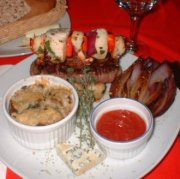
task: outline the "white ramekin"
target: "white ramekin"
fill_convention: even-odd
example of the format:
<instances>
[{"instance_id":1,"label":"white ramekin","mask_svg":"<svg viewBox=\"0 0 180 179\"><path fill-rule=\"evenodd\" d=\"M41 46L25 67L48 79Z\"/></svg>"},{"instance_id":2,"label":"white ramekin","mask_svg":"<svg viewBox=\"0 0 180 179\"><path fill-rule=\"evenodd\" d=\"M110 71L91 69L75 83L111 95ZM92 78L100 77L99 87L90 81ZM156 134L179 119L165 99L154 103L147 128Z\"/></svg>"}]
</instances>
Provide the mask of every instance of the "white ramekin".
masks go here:
<instances>
[{"instance_id":1,"label":"white ramekin","mask_svg":"<svg viewBox=\"0 0 180 179\"><path fill-rule=\"evenodd\" d=\"M146 106L139 102L135 100L127 98L112 98L102 102L95 107L90 116L90 126L92 133L100 147L104 150L108 157L110 157L116 159L125 159L132 158L139 154L145 147L152 134L154 126L154 120L151 112ZM110 140L109 140L98 133L96 129L96 125L102 114L108 111L114 110L118 110L116 109L124 109L128 110L133 111L138 114L144 119L147 126L145 133L141 136L135 139L128 141L118 142Z\"/></svg>"},{"instance_id":2,"label":"white ramekin","mask_svg":"<svg viewBox=\"0 0 180 179\"><path fill-rule=\"evenodd\" d=\"M28 148L35 149L48 149L52 148L57 144L65 141L70 137L74 130L75 124L76 114L79 100L78 99L78 95L76 91L72 85L70 83L63 79L50 75L38 75L34 76L31 76L27 78L21 80L15 83L11 86L9 88L6 92L3 98L3 109L5 117L7 120L9 126L9 130L14 138L22 145ZM72 97L74 104L72 111L63 119L60 121L50 125L42 126L30 126L22 124L18 122L11 117L9 113L9 104L11 96L18 90L24 86L33 84L37 81L43 80L45 79L48 80L49 84L53 84L60 85L70 88L72 91Z\"/></svg>"}]
</instances>

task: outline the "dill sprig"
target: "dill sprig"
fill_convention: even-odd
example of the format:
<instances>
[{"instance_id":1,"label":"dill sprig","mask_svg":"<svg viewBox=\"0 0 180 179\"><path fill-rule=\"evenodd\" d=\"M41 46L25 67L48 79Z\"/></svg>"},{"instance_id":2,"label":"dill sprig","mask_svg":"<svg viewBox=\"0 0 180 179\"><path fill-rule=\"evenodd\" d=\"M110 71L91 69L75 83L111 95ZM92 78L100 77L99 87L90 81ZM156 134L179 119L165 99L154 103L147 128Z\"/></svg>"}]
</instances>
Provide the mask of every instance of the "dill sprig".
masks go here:
<instances>
[{"instance_id":1,"label":"dill sprig","mask_svg":"<svg viewBox=\"0 0 180 179\"><path fill-rule=\"evenodd\" d=\"M93 104L95 100L94 93L92 89L92 85L93 86L95 82L95 78L89 73L90 68L86 67L83 71L83 76L78 83L81 87L82 88L78 88L74 79L75 78L70 78L68 79L73 85L76 89L78 93L79 99L79 106L77 114L76 126L79 127L80 131L80 137L79 135L80 141L80 147L82 146L82 142L85 141L88 146L92 148L94 147L95 142L90 130L90 126L89 119L90 113L93 107Z\"/></svg>"}]
</instances>

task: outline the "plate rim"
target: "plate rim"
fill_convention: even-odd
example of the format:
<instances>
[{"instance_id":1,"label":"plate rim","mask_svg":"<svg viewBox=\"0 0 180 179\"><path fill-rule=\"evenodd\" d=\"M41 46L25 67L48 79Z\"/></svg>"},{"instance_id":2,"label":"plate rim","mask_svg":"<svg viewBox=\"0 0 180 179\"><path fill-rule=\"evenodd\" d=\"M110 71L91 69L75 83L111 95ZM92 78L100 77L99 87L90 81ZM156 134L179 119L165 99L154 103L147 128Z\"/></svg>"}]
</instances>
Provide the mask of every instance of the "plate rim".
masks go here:
<instances>
[{"instance_id":1,"label":"plate rim","mask_svg":"<svg viewBox=\"0 0 180 179\"><path fill-rule=\"evenodd\" d=\"M166 148L163 153L162 151L160 154L161 154L158 158L158 160L157 160L150 165L152 166L148 168L143 170L140 175L137 176L137 178L141 177L140 178L145 176L153 170L166 155L170 149L174 142L178 134L180 127L180 122L179 125L176 126L178 126L171 137L171 139L167 144ZM1 79L6 77L11 71L17 69L15 68L19 67L24 65L22 64L31 63L31 61L35 60L36 56L35 55L31 55L31 56L20 62L16 65L11 68L1 76L0 77L0 82L1 80ZM13 170L16 174L22 176L26 178L29 177L24 174L25 173L21 171L21 172L17 169L11 164L10 164L1 157L3 156L0 156L1 161L8 167ZM180 92L177 88L177 94L180 94ZM0 97L2 97L1 94L0 92ZM3 107L1 106L0 106L1 109ZM1 99L0 101L1 103ZM1 129L1 125L0 126ZM177 99L177 96L176 97ZM1 124L1 121L0 123Z\"/></svg>"}]
</instances>

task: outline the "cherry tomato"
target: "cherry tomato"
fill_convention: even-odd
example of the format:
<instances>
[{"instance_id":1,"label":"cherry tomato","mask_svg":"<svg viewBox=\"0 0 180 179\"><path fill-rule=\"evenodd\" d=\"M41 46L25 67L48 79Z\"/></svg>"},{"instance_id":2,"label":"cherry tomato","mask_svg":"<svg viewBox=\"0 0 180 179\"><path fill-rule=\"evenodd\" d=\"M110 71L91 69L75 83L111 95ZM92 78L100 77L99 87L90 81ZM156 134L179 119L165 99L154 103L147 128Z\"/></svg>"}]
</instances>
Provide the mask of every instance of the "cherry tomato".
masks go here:
<instances>
[{"instance_id":1,"label":"cherry tomato","mask_svg":"<svg viewBox=\"0 0 180 179\"><path fill-rule=\"evenodd\" d=\"M72 57L73 53L73 45L71 39L71 37L68 37L66 47L66 56L68 57Z\"/></svg>"},{"instance_id":2,"label":"cherry tomato","mask_svg":"<svg viewBox=\"0 0 180 179\"><path fill-rule=\"evenodd\" d=\"M108 34L108 40L107 38L108 42L108 51L111 52L114 50L115 46L115 35L111 34Z\"/></svg>"},{"instance_id":3,"label":"cherry tomato","mask_svg":"<svg viewBox=\"0 0 180 179\"><path fill-rule=\"evenodd\" d=\"M31 48L33 47L34 43L34 39L32 38L30 38L30 42L29 43L31 44L29 44Z\"/></svg>"},{"instance_id":4,"label":"cherry tomato","mask_svg":"<svg viewBox=\"0 0 180 179\"><path fill-rule=\"evenodd\" d=\"M82 48L83 52L85 52L86 54L87 50L87 37L85 35L83 38Z\"/></svg>"}]
</instances>

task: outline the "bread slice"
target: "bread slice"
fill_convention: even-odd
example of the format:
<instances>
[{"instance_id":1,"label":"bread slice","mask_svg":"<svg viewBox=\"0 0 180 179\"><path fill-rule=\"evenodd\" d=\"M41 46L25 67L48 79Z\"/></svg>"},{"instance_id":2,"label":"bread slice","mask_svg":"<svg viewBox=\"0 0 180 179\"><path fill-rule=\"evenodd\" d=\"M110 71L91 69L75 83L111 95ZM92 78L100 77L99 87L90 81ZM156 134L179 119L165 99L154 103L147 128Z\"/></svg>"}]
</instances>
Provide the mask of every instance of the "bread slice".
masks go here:
<instances>
[{"instance_id":1,"label":"bread slice","mask_svg":"<svg viewBox=\"0 0 180 179\"><path fill-rule=\"evenodd\" d=\"M30 12L31 11L31 7L29 6L25 0L1 0L0 3L0 10L1 14L0 19L0 26L5 25L9 23L14 22L20 19Z\"/></svg>"},{"instance_id":2,"label":"bread slice","mask_svg":"<svg viewBox=\"0 0 180 179\"><path fill-rule=\"evenodd\" d=\"M0 45L9 41L25 35L25 33L33 29L39 28L45 26L46 26L59 22L60 19L65 15L67 6L66 4L66 0L25 0L31 9L29 13L23 17L19 19L14 22L8 23L9 24L0 25ZM15 0L9 0L12 1L17 1ZM0 11L1 13L1 9L0 7ZM1 3L2 0L0 0Z\"/></svg>"}]
</instances>

